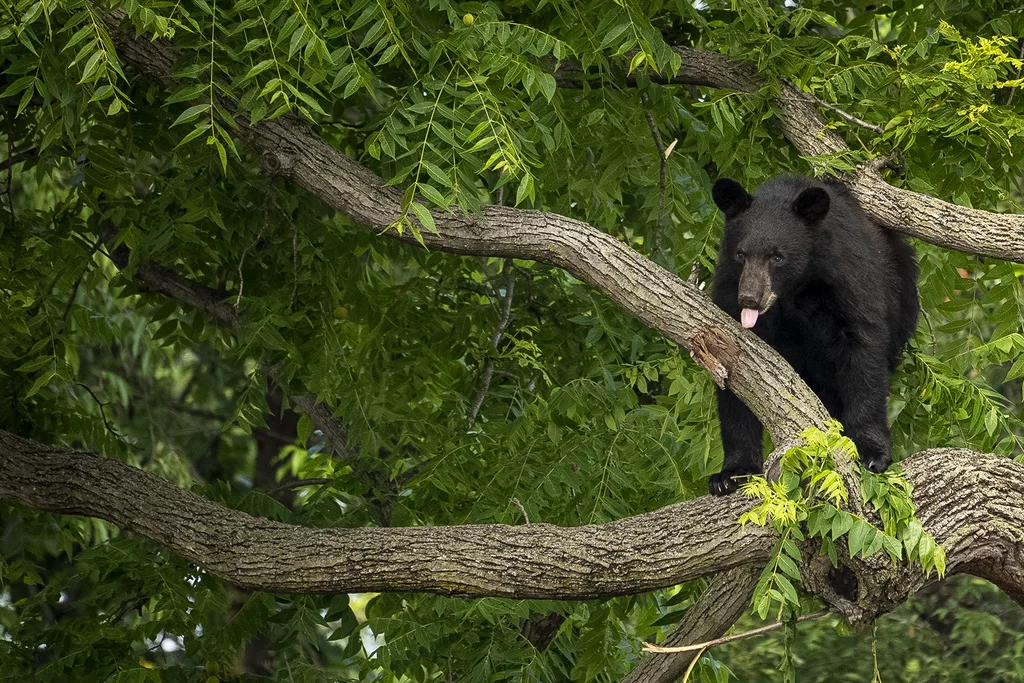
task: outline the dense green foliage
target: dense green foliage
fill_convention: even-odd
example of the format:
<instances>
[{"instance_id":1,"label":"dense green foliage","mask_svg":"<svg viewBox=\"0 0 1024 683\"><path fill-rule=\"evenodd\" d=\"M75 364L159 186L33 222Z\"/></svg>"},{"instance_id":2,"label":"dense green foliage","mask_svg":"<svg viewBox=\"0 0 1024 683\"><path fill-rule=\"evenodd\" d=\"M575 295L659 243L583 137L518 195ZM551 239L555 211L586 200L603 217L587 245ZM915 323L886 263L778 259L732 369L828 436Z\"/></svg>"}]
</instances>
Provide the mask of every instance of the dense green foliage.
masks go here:
<instances>
[{"instance_id":1,"label":"dense green foliage","mask_svg":"<svg viewBox=\"0 0 1024 683\"><path fill-rule=\"evenodd\" d=\"M796 543L813 538L820 544L820 552L829 557L834 567L839 566L837 541L843 539L850 556L870 557L884 549L893 562L918 561L926 572L935 571L940 577L945 571L945 552L915 517L915 507L911 498L912 489L897 464L880 475L861 469L861 495L869 510L877 513L882 523L880 529L865 517L842 509L849 499L849 492L836 465L837 453L856 463L856 447L851 439L841 435L841 424L832 420L827 431L815 428L804 430L802 444L787 450L781 458L779 479L770 482L763 476L753 477L741 487L745 495L761 499L758 504L740 517L740 524L752 523L773 528L779 536L770 561L762 572L753 599L755 613L763 619L777 602L780 613L798 614L801 605L797 589L801 551Z\"/></svg>"},{"instance_id":2,"label":"dense green foliage","mask_svg":"<svg viewBox=\"0 0 1024 683\"><path fill-rule=\"evenodd\" d=\"M1024 15L1016 2L904 1L849 8L847 2L564 0L455 1L0 0L0 155L13 161L0 174L0 428L43 441L96 449L253 514L314 526L415 525L539 521L571 525L611 520L699 495L722 460L710 378L684 353L560 270L527 262L453 256L406 246L354 225L285 181L269 177L231 132L240 117L302 116L331 144L413 194L461 212L500 201L581 218L685 275L709 278L722 225L708 194L714 177L730 174L750 187L781 172L843 166L900 148L908 166L896 183L958 203L998 211L1020 211L1024 94L1018 93ZM401 593L359 598L247 595L145 541L93 520L46 515L0 502L0 679L227 681L262 675L281 680L616 680L640 659L640 646L678 623L704 583L641 596L589 603L454 599ZM961 445L1018 457L1024 444L1022 266L917 243L924 319L896 375L889 409L897 458L934 446ZM883 680L1024 681L1020 611L987 584L961 578L928 590L878 625L877 661ZM802 159L779 133L773 96L783 77L886 131L879 135L823 112L855 151L843 159ZM870 680L871 634L841 635L819 620L802 624L793 650L800 681ZM750 59L771 81L758 95L651 83L646 68L672 71L679 63L669 45L688 45ZM137 29L172 38L179 53L172 90L122 65L102 17L119 8ZM152 261L225 293L243 316L236 332L183 302L146 292L136 268ZM781 639L772 637L709 651L690 680L773 680ZM347 426L353 457L343 461L308 420L287 410L290 394L313 391L325 400ZM565 617L549 646L539 651L520 634L523 622L549 612ZM552 73L569 59L594 75L587 88L560 89ZM396 230L430 230L429 214L408 202ZM647 116L670 152L664 194L659 189L660 155ZM512 284L511 316L496 350L491 342ZM494 375L477 416L471 413L489 357ZM114 266L112 233L129 253L125 268ZM321 481L306 487L278 487L295 478Z\"/></svg>"}]
</instances>

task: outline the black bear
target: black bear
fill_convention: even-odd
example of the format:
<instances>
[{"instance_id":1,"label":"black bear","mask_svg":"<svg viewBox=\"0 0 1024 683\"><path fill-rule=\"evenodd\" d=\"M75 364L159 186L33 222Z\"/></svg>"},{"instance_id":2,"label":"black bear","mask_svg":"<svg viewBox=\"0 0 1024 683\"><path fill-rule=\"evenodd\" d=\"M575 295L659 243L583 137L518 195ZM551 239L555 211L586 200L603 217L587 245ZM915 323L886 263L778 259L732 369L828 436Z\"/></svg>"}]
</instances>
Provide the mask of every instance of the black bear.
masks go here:
<instances>
[{"instance_id":1,"label":"black bear","mask_svg":"<svg viewBox=\"0 0 1024 683\"><path fill-rule=\"evenodd\" d=\"M892 370L897 366L902 349L916 329L918 308L914 249L899 234L873 224L846 188L835 181L819 181L799 176L782 176L763 183L752 196L735 180L719 179L711 194L726 218L712 294L715 303L774 348L788 361L852 438L867 469L882 472L892 463L886 404ZM717 394L724 453L723 470L710 478L709 491L720 496L735 491L739 483L734 477L762 472L762 424L730 390L719 390Z\"/></svg>"}]
</instances>

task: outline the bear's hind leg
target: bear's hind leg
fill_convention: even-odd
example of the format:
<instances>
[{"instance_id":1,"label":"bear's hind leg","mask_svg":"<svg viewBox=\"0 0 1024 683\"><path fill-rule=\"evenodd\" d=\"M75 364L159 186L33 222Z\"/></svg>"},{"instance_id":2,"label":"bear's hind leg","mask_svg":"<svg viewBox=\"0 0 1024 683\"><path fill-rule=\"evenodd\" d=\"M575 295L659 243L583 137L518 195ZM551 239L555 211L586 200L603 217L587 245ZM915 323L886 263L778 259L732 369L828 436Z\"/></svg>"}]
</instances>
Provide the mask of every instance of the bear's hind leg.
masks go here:
<instances>
[{"instance_id":1,"label":"bear's hind leg","mask_svg":"<svg viewBox=\"0 0 1024 683\"><path fill-rule=\"evenodd\" d=\"M891 437L887 422L887 401L890 379L886 349L882 346L875 347L857 345L844 354L837 367L836 388L842 407L841 414L834 416L842 422L845 432L856 444L861 461L868 470L877 473L885 471L891 463Z\"/></svg>"},{"instance_id":2,"label":"bear's hind leg","mask_svg":"<svg viewBox=\"0 0 1024 683\"><path fill-rule=\"evenodd\" d=\"M724 453L724 462L721 472L711 476L709 483L709 493L716 495L725 495L737 490L741 480L735 478L745 475L758 474L762 471L762 440L763 428L760 422L747 406L729 390L717 389L717 398Z\"/></svg>"}]
</instances>

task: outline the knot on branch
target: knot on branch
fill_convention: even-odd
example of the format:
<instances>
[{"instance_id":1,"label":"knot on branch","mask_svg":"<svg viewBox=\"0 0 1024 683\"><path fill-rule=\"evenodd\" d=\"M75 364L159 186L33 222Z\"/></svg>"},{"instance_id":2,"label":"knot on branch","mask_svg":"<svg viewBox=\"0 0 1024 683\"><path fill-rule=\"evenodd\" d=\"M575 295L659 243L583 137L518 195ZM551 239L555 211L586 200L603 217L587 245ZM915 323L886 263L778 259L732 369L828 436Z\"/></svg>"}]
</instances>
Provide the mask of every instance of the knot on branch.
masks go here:
<instances>
[{"instance_id":1,"label":"knot on branch","mask_svg":"<svg viewBox=\"0 0 1024 683\"><path fill-rule=\"evenodd\" d=\"M830 559L821 553L820 544L814 541L803 543L801 549L804 559L800 567L802 586L820 599L855 628L871 625L878 616L889 612L904 602L907 596L920 588L928 581L921 571L909 571L904 562L896 563L883 551L865 559L859 555L849 559L845 538L836 542L840 566L834 567Z\"/></svg>"},{"instance_id":2,"label":"knot on branch","mask_svg":"<svg viewBox=\"0 0 1024 683\"><path fill-rule=\"evenodd\" d=\"M701 330L694 336L691 342L690 353L692 358L709 372L713 380L718 387L724 389L727 378L734 368L740 354L740 350L736 343L722 330L717 327L709 327Z\"/></svg>"},{"instance_id":3,"label":"knot on branch","mask_svg":"<svg viewBox=\"0 0 1024 683\"><path fill-rule=\"evenodd\" d=\"M261 156L261 161L264 168L267 172L273 175L286 175L294 165L294 157L290 150L281 149L264 151Z\"/></svg>"},{"instance_id":4,"label":"knot on branch","mask_svg":"<svg viewBox=\"0 0 1024 683\"><path fill-rule=\"evenodd\" d=\"M906 169L906 161L902 151L898 149L894 149L890 154L882 157L878 157L862 164L857 168L857 173L869 173L875 175L880 175L883 169L887 169L899 174L903 174Z\"/></svg>"}]
</instances>

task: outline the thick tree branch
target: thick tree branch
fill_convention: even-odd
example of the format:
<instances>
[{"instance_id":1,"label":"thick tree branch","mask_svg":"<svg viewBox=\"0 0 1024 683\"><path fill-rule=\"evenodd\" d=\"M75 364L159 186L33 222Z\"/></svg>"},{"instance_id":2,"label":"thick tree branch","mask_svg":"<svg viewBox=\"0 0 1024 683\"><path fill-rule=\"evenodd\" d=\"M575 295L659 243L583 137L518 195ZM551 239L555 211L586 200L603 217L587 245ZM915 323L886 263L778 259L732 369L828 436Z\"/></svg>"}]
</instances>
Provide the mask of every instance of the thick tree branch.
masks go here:
<instances>
[{"instance_id":1,"label":"thick tree branch","mask_svg":"<svg viewBox=\"0 0 1024 683\"><path fill-rule=\"evenodd\" d=\"M326 593L406 590L458 595L558 599L586 599L644 592L746 565L764 565L774 542L771 531L752 525L740 528L736 519L753 504L740 496L700 498L606 524L565 527L544 524L332 529L306 528L258 518L222 506L117 460L50 447L0 430L0 498L41 510L100 518L148 538L223 579L249 589L293 593ZM917 454L904 463L920 520L946 550L948 573L967 572L993 581L1018 602L1024 601L1024 467L1009 458L958 449L937 449ZM852 606L833 601L846 617L858 622L894 608L929 581L919 567L900 565L862 576L861 600ZM715 634L693 630L687 636L705 638Z\"/></svg>"},{"instance_id":2,"label":"thick tree branch","mask_svg":"<svg viewBox=\"0 0 1024 683\"><path fill-rule=\"evenodd\" d=\"M312 529L261 519L219 505L121 461L50 447L0 431L0 498L42 510L100 518L147 537L223 579L248 589L297 593L324 593L409 590L458 595L558 599L598 598L649 591L742 564L765 563L772 544L771 532L759 527L740 528L735 519L752 504L741 497L715 498L710 496L611 523L568 528L544 524L390 528Z\"/></svg>"}]
</instances>

